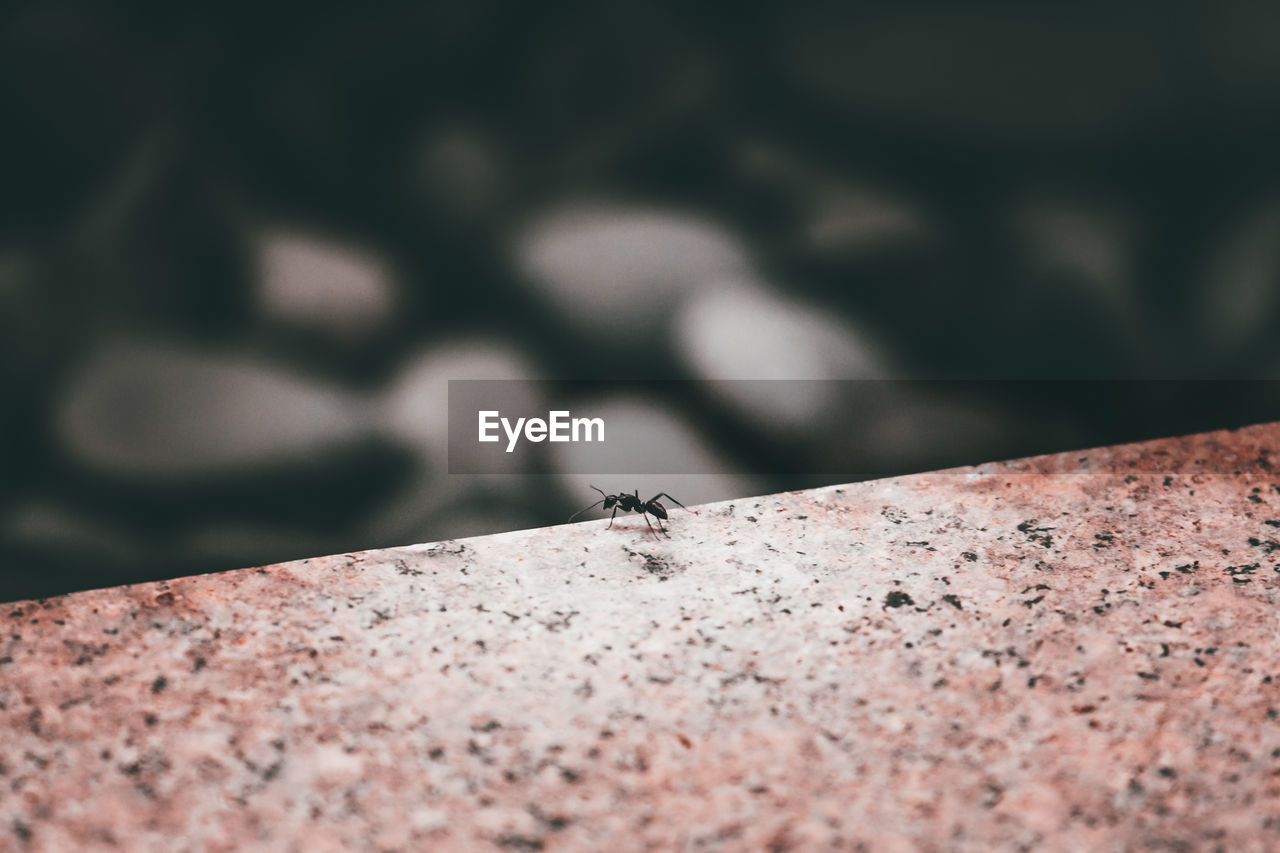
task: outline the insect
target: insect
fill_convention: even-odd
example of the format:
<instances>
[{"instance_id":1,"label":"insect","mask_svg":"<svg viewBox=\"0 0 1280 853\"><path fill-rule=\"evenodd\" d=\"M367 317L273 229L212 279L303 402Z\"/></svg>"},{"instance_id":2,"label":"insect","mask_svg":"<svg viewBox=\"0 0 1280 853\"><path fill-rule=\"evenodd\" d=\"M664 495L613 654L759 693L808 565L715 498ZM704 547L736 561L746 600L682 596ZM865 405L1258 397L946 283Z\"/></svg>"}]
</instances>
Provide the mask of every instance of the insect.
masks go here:
<instances>
[{"instance_id":1,"label":"insect","mask_svg":"<svg viewBox=\"0 0 1280 853\"><path fill-rule=\"evenodd\" d=\"M658 498L665 497L684 509L684 505L672 496L664 492L659 493L647 501L641 501L637 488L632 495L624 493L615 495L607 494L602 490L592 485L591 488L602 494L602 499L579 511L567 520L571 522L584 512L602 504L604 510L613 510L607 530L611 527L618 511L640 513L649 527L650 531L657 535L647 516L651 514L658 520L658 530L669 536L661 521L668 518L668 512Z\"/></svg>"}]
</instances>

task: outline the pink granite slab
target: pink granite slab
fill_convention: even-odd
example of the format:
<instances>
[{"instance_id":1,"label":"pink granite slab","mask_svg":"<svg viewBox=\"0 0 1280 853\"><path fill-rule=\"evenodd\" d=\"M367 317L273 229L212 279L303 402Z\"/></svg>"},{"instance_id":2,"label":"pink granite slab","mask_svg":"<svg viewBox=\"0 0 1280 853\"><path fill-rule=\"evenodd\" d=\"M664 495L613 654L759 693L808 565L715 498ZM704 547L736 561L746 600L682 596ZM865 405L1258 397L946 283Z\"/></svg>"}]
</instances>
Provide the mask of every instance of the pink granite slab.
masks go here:
<instances>
[{"instance_id":1,"label":"pink granite slab","mask_svg":"<svg viewBox=\"0 0 1280 853\"><path fill-rule=\"evenodd\" d=\"M655 541L637 517L419 546L372 551L3 606L0 618L0 850L815 850L1280 850L1280 470L1280 423L1227 432L716 504L671 514L671 538Z\"/></svg>"}]
</instances>

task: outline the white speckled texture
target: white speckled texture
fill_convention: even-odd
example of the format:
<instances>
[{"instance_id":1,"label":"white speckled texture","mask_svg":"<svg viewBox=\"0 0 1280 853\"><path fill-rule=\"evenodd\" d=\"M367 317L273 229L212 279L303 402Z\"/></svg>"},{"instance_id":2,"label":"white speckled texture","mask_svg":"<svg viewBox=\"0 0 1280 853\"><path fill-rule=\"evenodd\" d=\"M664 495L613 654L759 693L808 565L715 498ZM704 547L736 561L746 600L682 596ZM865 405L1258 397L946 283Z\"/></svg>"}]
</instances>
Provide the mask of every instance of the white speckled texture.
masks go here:
<instances>
[{"instance_id":1,"label":"white speckled texture","mask_svg":"<svg viewBox=\"0 0 1280 853\"><path fill-rule=\"evenodd\" d=\"M671 513L671 539L655 540L636 516L563 527L348 555L9 605L0 610L0 849L563 850L1266 850L1280 848L1280 576L1279 423L1228 432L717 504Z\"/></svg>"}]
</instances>

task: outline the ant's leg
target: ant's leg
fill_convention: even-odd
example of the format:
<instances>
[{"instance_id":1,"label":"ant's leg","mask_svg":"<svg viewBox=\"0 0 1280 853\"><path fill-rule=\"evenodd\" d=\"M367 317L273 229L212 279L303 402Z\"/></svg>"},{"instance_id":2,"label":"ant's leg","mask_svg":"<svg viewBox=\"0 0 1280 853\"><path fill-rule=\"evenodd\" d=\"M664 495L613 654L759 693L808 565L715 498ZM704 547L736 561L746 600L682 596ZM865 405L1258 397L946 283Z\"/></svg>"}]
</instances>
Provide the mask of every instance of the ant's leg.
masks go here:
<instances>
[{"instance_id":1,"label":"ant's leg","mask_svg":"<svg viewBox=\"0 0 1280 853\"><path fill-rule=\"evenodd\" d=\"M618 511L619 507L615 506L613 513L611 516L610 522L606 529L611 529L614 519Z\"/></svg>"},{"instance_id":2,"label":"ant's leg","mask_svg":"<svg viewBox=\"0 0 1280 853\"><path fill-rule=\"evenodd\" d=\"M650 532L654 534L656 538L658 536L649 520L647 513L642 513L642 517L645 520ZM659 518L658 522L661 529L661 521Z\"/></svg>"},{"instance_id":3,"label":"ant's leg","mask_svg":"<svg viewBox=\"0 0 1280 853\"><path fill-rule=\"evenodd\" d=\"M687 508L687 507L668 493L662 492L654 496L651 500L656 500L661 497L665 497L667 498L682 508ZM697 511L691 510L689 512L695 512Z\"/></svg>"}]
</instances>

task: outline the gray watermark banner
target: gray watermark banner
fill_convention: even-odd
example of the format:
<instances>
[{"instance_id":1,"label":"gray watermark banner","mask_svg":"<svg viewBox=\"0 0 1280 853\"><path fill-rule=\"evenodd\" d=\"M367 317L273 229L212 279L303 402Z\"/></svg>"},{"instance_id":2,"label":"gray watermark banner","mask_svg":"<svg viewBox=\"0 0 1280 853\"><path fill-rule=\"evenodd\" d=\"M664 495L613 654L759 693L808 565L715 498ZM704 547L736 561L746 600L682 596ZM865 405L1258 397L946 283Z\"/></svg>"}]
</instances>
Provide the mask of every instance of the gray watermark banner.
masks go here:
<instances>
[{"instance_id":1,"label":"gray watermark banner","mask_svg":"<svg viewBox=\"0 0 1280 853\"><path fill-rule=\"evenodd\" d=\"M450 474L559 473L590 475L631 474L722 474L801 475L854 479L960 466L1280 420L1280 380L727 380L708 382L689 380L449 380L448 467ZM1187 462L1169 458L1151 464L1173 474Z\"/></svg>"}]
</instances>

